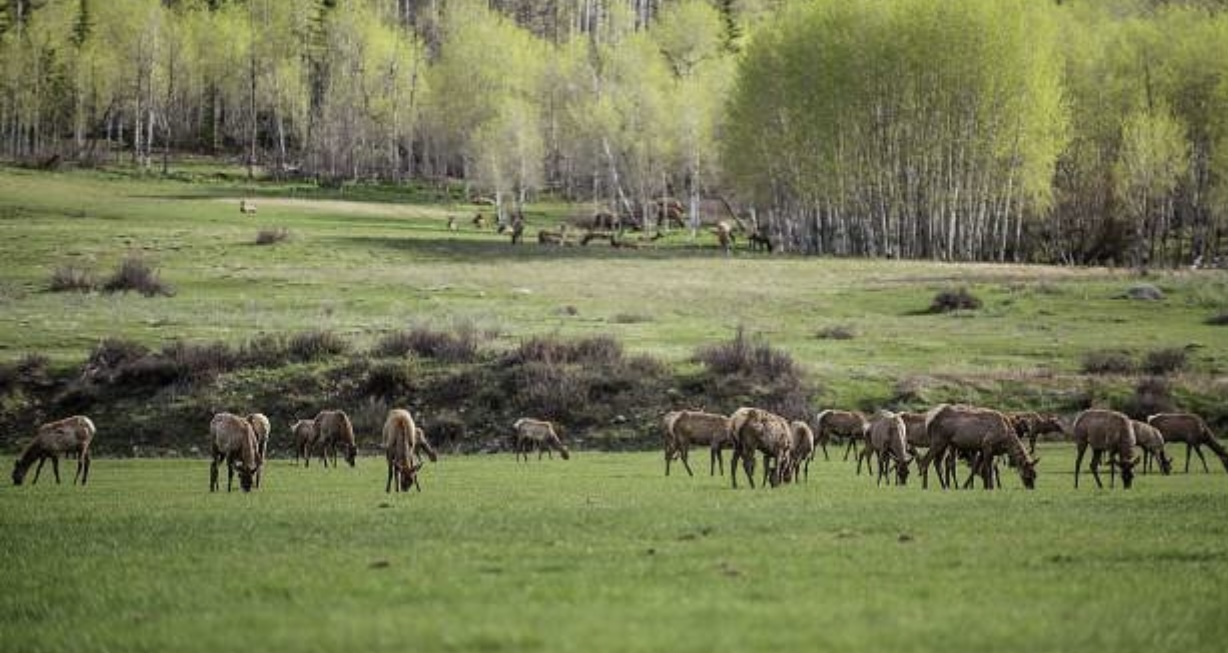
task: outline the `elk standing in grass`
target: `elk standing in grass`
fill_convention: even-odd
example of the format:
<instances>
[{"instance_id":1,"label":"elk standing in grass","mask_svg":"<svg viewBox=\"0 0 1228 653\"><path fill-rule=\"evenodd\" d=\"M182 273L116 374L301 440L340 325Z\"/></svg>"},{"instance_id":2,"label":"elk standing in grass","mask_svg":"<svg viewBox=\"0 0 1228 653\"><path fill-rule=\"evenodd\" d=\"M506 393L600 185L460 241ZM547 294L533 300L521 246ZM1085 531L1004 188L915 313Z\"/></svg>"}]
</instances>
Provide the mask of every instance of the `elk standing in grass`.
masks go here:
<instances>
[{"instance_id":1,"label":"elk standing in grass","mask_svg":"<svg viewBox=\"0 0 1228 653\"><path fill-rule=\"evenodd\" d=\"M270 422L264 414L258 413L248 414L246 418L251 427L257 439L258 468L254 480L254 484L257 489L261 486L264 465L267 458L267 450L271 426Z\"/></svg>"},{"instance_id":2,"label":"elk standing in grass","mask_svg":"<svg viewBox=\"0 0 1228 653\"><path fill-rule=\"evenodd\" d=\"M792 432L789 421L766 410L745 407L737 410L730 418L734 450L731 460L731 477L732 487L736 488L737 466L740 458L750 486L754 487L753 479L756 451L764 454L764 467L765 485L768 481L773 486L779 485L784 477L783 472L791 463Z\"/></svg>"},{"instance_id":3,"label":"elk standing in grass","mask_svg":"<svg viewBox=\"0 0 1228 653\"><path fill-rule=\"evenodd\" d=\"M1074 486L1078 489L1080 468L1086 449L1090 446L1093 452L1090 464L1090 470L1098 487L1103 487L1098 472L1099 465L1105 452L1110 452L1109 464L1120 469L1124 488L1130 489L1134 476L1133 467L1136 462L1134 451L1136 440L1131 421L1126 415L1115 411L1100 409L1090 409L1079 414L1074 421L1073 430L1077 450L1074 474Z\"/></svg>"},{"instance_id":4,"label":"elk standing in grass","mask_svg":"<svg viewBox=\"0 0 1228 653\"><path fill-rule=\"evenodd\" d=\"M1218 441L1205 422L1200 416L1189 413L1160 413L1149 417L1147 422L1161 432L1166 442L1171 443L1181 442L1186 444L1185 474L1189 472L1190 456L1191 450L1197 454L1204 467L1204 472L1210 472L1200 447L1206 444L1220 460L1226 471L1228 471L1228 452Z\"/></svg>"},{"instance_id":5,"label":"elk standing in grass","mask_svg":"<svg viewBox=\"0 0 1228 653\"><path fill-rule=\"evenodd\" d=\"M671 461L676 458L681 460L689 476L694 476L688 461L689 448L692 444L707 445L710 451L710 475L715 475L715 471L719 466L723 475L723 463L722 448L732 445L729 418L722 415L698 411L684 411L670 411L662 419L666 469L664 475L669 476Z\"/></svg>"},{"instance_id":6,"label":"elk standing in grass","mask_svg":"<svg viewBox=\"0 0 1228 653\"><path fill-rule=\"evenodd\" d=\"M815 417L815 430L816 443L823 451L825 460L829 460L827 449L827 443L838 437L847 439L848 442L843 459L847 461L849 455L858 443L864 442L865 430L869 427L865 416L859 412L836 410L824 410Z\"/></svg>"},{"instance_id":7,"label":"elk standing in grass","mask_svg":"<svg viewBox=\"0 0 1228 653\"><path fill-rule=\"evenodd\" d=\"M236 468L239 472L241 489L248 493L253 487L253 480L259 469L258 456L258 442L251 424L245 419L236 415L223 412L215 415L210 424L210 442L212 457L210 473L210 492L216 491L219 485L218 468L222 461L226 461L228 472L227 492L232 490L233 480Z\"/></svg>"},{"instance_id":8,"label":"elk standing in grass","mask_svg":"<svg viewBox=\"0 0 1228 653\"><path fill-rule=\"evenodd\" d=\"M928 467L934 462L942 486L947 489L954 479L939 465L951 449L966 452L971 458L973 475L980 474L986 489L994 487L993 472L995 455L1006 454L1018 471L1025 488L1034 490L1036 475L1035 465L1038 461L1030 457L1012 426L1001 413L988 409L942 404L930 410L926 415L926 427L931 447L920 463L923 488L928 486Z\"/></svg>"},{"instance_id":9,"label":"elk standing in grass","mask_svg":"<svg viewBox=\"0 0 1228 653\"><path fill-rule=\"evenodd\" d=\"M297 420L291 425L291 429L294 442L295 452L295 464L297 465L300 458L309 463L310 454L316 435L314 420Z\"/></svg>"},{"instance_id":10,"label":"elk standing in grass","mask_svg":"<svg viewBox=\"0 0 1228 653\"><path fill-rule=\"evenodd\" d=\"M1157 461L1162 475L1170 475L1172 470L1172 462L1164 450L1165 442L1163 435L1159 430L1147 423L1136 420L1131 420L1137 444L1143 453L1142 464L1142 473L1149 473L1151 469L1153 460Z\"/></svg>"},{"instance_id":11,"label":"elk standing in grass","mask_svg":"<svg viewBox=\"0 0 1228 653\"><path fill-rule=\"evenodd\" d=\"M866 449L877 454L878 470L876 484L881 484L888 474L892 466L896 469L896 485L906 485L909 469L912 458L908 451L907 434L907 427L900 415L885 411L878 414L871 424L866 439Z\"/></svg>"},{"instance_id":12,"label":"elk standing in grass","mask_svg":"<svg viewBox=\"0 0 1228 653\"><path fill-rule=\"evenodd\" d=\"M558 450L564 460L569 459L569 452L566 446L562 443L551 422L527 418L522 418L513 423L515 434L515 448L517 461L523 453L526 463L529 459L528 453L530 448L536 448L541 459L543 451Z\"/></svg>"},{"instance_id":13,"label":"elk standing in grass","mask_svg":"<svg viewBox=\"0 0 1228 653\"><path fill-rule=\"evenodd\" d=\"M422 491L416 475L424 463L414 461L414 447L420 430L416 426L409 411L401 409L393 409L388 414L383 428L384 446L388 468L385 492L391 492L394 486L394 477L396 481L395 488L400 492L407 492L411 486Z\"/></svg>"},{"instance_id":14,"label":"elk standing in grass","mask_svg":"<svg viewBox=\"0 0 1228 653\"><path fill-rule=\"evenodd\" d=\"M38 464L31 485L36 483L46 460L50 458L56 483L61 483L58 468L59 456L63 454L73 455L77 460L77 470L73 479L74 486L79 479L82 486L87 483L91 459L89 448L96 431L94 424L87 416L75 416L41 425L33 440L25 447L15 463L11 478L16 486L22 484L30 466L37 460Z\"/></svg>"},{"instance_id":15,"label":"elk standing in grass","mask_svg":"<svg viewBox=\"0 0 1228 653\"><path fill-rule=\"evenodd\" d=\"M314 429L315 433L314 446L319 448L322 462L327 468L329 455L331 452L333 467L337 467L337 453L338 447L344 449L344 459L351 467L355 466L357 450L352 424L345 412L338 410L324 410L319 413L314 420Z\"/></svg>"},{"instance_id":16,"label":"elk standing in grass","mask_svg":"<svg viewBox=\"0 0 1228 653\"><path fill-rule=\"evenodd\" d=\"M804 479L808 483L808 471L810 463L813 459L815 447L815 437L813 431L805 421L796 420L790 423L792 438L790 457L791 463L787 479L792 480L798 478L800 470Z\"/></svg>"}]
</instances>

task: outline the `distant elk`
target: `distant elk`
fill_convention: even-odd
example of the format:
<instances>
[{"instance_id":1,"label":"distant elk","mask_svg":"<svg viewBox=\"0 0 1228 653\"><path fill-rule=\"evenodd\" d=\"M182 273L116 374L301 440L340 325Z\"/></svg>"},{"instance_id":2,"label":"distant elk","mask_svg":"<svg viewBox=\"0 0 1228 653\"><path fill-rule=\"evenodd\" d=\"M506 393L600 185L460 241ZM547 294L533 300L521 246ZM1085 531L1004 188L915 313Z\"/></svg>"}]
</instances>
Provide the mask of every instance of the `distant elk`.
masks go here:
<instances>
[{"instance_id":1,"label":"distant elk","mask_svg":"<svg viewBox=\"0 0 1228 653\"><path fill-rule=\"evenodd\" d=\"M258 443L256 435L250 423L242 417L224 412L215 415L210 422L210 445L212 457L210 472L210 492L216 491L219 486L219 467L224 460L227 466L228 476L227 492L231 492L236 469L239 473L241 490L248 493L253 487L254 479L259 472Z\"/></svg>"},{"instance_id":2,"label":"distant elk","mask_svg":"<svg viewBox=\"0 0 1228 653\"><path fill-rule=\"evenodd\" d=\"M58 468L59 456L67 454L77 458L77 469L73 480L74 486L79 479L82 486L87 484L91 458L89 447L96 432L94 424L88 417L78 415L41 425L32 441L25 447L15 463L12 475L14 485L21 486L29 468L36 460L38 464L31 485L35 484L40 476L43 465L47 459L51 460L54 477L57 484L61 482Z\"/></svg>"},{"instance_id":3,"label":"distant elk","mask_svg":"<svg viewBox=\"0 0 1228 653\"><path fill-rule=\"evenodd\" d=\"M1160 431L1146 422L1131 420L1132 427L1134 431L1137 446L1142 450L1142 473L1150 473L1153 461L1157 462L1162 475L1170 475L1172 470L1172 461L1165 451L1165 439Z\"/></svg>"},{"instance_id":4,"label":"distant elk","mask_svg":"<svg viewBox=\"0 0 1228 653\"><path fill-rule=\"evenodd\" d=\"M1037 441L1041 435L1051 433L1070 434L1070 426L1064 422L1062 418L1052 414L1027 411L1023 412L1008 413L1007 417L1019 437L1028 441L1028 454L1034 454Z\"/></svg>"},{"instance_id":5,"label":"distant elk","mask_svg":"<svg viewBox=\"0 0 1228 653\"><path fill-rule=\"evenodd\" d=\"M985 489L994 487L994 458L1001 454L1007 455L1018 471L1025 489L1034 489L1036 477L1035 466L1039 459L1034 460L1029 456L1014 429L1002 414L993 410L968 406L941 404L926 413L926 428L931 447L920 463L923 488L928 485L928 467L934 463L943 488L947 488L956 480L939 466L950 450L964 452L972 459L972 476L981 475Z\"/></svg>"},{"instance_id":6,"label":"distant elk","mask_svg":"<svg viewBox=\"0 0 1228 653\"><path fill-rule=\"evenodd\" d=\"M868 422L864 414L858 412L828 409L820 412L815 418L815 430L816 445L823 450L824 460L829 460L827 449L827 444L837 438L847 439L847 445L843 459L847 461L850 453L857 443L864 442L865 433L868 428Z\"/></svg>"},{"instance_id":7,"label":"distant elk","mask_svg":"<svg viewBox=\"0 0 1228 653\"><path fill-rule=\"evenodd\" d=\"M1200 416L1189 413L1161 413L1148 417L1148 423L1160 431L1167 443L1181 442L1186 444L1185 474L1189 472L1190 456L1191 450L1197 454L1204 468L1204 472L1210 472L1200 447L1206 445L1219 458L1226 471L1228 471L1228 452L1218 441L1206 423Z\"/></svg>"},{"instance_id":8,"label":"distant elk","mask_svg":"<svg viewBox=\"0 0 1228 653\"><path fill-rule=\"evenodd\" d=\"M354 467L357 453L357 448L352 424L345 412L338 410L323 410L315 417L313 426L315 434L314 447L318 448L323 465L327 468L330 453L334 468L338 465L337 461L338 449L342 449L344 458L349 466ZM305 465L309 466L310 457Z\"/></svg>"},{"instance_id":9,"label":"distant elk","mask_svg":"<svg viewBox=\"0 0 1228 653\"><path fill-rule=\"evenodd\" d=\"M764 457L764 485L770 483L773 487L788 479L786 473L791 463L791 454L793 435L789 420L763 409L743 407L734 412L730 417L734 450L731 460L731 481L733 489L737 487L737 467L740 459L750 487L754 487L755 456L757 452L762 452Z\"/></svg>"},{"instance_id":10,"label":"distant elk","mask_svg":"<svg viewBox=\"0 0 1228 653\"><path fill-rule=\"evenodd\" d=\"M239 207L241 214L253 214L257 213L257 206L253 201L246 199L241 199Z\"/></svg>"},{"instance_id":11,"label":"distant elk","mask_svg":"<svg viewBox=\"0 0 1228 653\"><path fill-rule=\"evenodd\" d=\"M1103 487L1098 471L1102 457L1107 451L1110 455L1109 465L1121 470L1123 488L1130 489L1134 477L1133 468L1137 461L1134 451L1136 440L1131 419L1120 412L1101 409L1089 409L1079 414L1073 424L1073 432L1076 445L1076 459L1074 473L1074 487L1078 489L1080 469L1086 449L1090 446L1093 452L1089 467L1097 486Z\"/></svg>"},{"instance_id":12,"label":"distant elk","mask_svg":"<svg viewBox=\"0 0 1228 653\"><path fill-rule=\"evenodd\" d=\"M417 476L424 463L414 461L415 440L422 431L417 428L410 413L403 409L392 409L388 414L383 428L384 446L388 469L385 491L390 493L394 487L394 478L396 491L407 492L412 486L421 491Z\"/></svg>"},{"instance_id":13,"label":"distant elk","mask_svg":"<svg viewBox=\"0 0 1228 653\"><path fill-rule=\"evenodd\" d=\"M304 460L306 465L309 461L316 434L314 420L308 419L300 419L291 424L291 430L293 439L295 454L295 464L297 465L300 459Z\"/></svg>"},{"instance_id":14,"label":"distant elk","mask_svg":"<svg viewBox=\"0 0 1228 653\"><path fill-rule=\"evenodd\" d=\"M876 455L878 466L876 483L881 484L887 477L891 468L896 468L896 485L906 485L912 458L908 451L907 436L907 426L899 414L884 411L879 413L871 423L866 439L866 450Z\"/></svg>"},{"instance_id":15,"label":"distant elk","mask_svg":"<svg viewBox=\"0 0 1228 653\"><path fill-rule=\"evenodd\" d=\"M522 454L527 463L529 459L529 449L536 448L540 460L543 452L558 451L564 460L569 459L569 452L567 447L562 443L551 422L527 418L521 418L512 424L515 432L515 440L514 447L518 461Z\"/></svg>"},{"instance_id":16,"label":"distant elk","mask_svg":"<svg viewBox=\"0 0 1228 653\"><path fill-rule=\"evenodd\" d=\"M669 477L671 460L680 459L689 476L694 476L688 461L689 447L694 444L707 445L710 451L710 475L715 475L715 470L720 468L723 475L722 449L732 446L729 418L723 415L698 411L670 411L662 419L662 424L665 460L665 475Z\"/></svg>"}]
</instances>

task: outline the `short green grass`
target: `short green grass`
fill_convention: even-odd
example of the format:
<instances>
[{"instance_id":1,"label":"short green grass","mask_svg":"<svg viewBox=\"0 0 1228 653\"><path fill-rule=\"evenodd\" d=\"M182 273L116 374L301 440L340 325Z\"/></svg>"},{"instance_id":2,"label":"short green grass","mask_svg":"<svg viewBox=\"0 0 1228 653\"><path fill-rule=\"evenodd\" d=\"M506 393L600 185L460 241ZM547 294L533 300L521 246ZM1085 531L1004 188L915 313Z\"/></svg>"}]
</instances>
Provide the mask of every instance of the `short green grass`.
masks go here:
<instances>
[{"instance_id":1,"label":"short green grass","mask_svg":"<svg viewBox=\"0 0 1228 653\"><path fill-rule=\"evenodd\" d=\"M170 178L137 176L125 170L43 173L0 168L0 361L36 352L66 363L78 363L102 337L121 336L157 346L173 339L243 341L257 334L329 327L365 347L384 333L414 323L446 325L465 320L501 334L500 347L534 334L614 335L631 349L683 364L695 348L729 338L739 324L791 353L826 389L828 406L889 399L891 383L910 377L1000 380L1019 378L1039 385L1055 375L1077 375L1084 352L1104 348L1123 348L1138 356L1153 348L1188 347L1191 382L1209 384L1228 370L1223 328L1204 321L1228 307L1228 274L1221 271L1168 271L1147 278L1169 294L1163 303L1135 302L1114 298L1139 279L1122 270L798 257L739 253L728 260L719 254L711 234L672 233L651 250L615 250L602 245L558 249L529 243L516 248L492 231L476 232L465 220L480 207L434 200L422 191L381 188L331 191L271 182L245 184L216 178L214 167L188 167ZM74 263L105 277L122 257L136 252L150 260L177 292L172 298L47 292L55 267ZM950 315L922 315L936 292L965 285L985 303L980 311ZM546 203L530 206L528 240L541 228L588 208ZM270 247L253 244L263 227L288 228L291 240ZM239 215L237 198L258 196L259 214ZM847 328L855 337L843 340L817 337L831 327ZM445 229L449 214L461 218L458 233Z\"/></svg>"},{"instance_id":2,"label":"short green grass","mask_svg":"<svg viewBox=\"0 0 1228 653\"><path fill-rule=\"evenodd\" d=\"M809 482L770 490L729 489L726 477L682 474L664 478L659 454L578 454L571 459L516 464L508 454L443 458L423 472L423 493L385 495L383 461L365 456L354 469L295 468L287 460L272 461L264 488L249 495L207 492L208 462L201 460L97 460L87 489L49 483L0 489L0 642L10 651L692 651L817 650L858 651L1221 651L1228 632L1223 614L1228 568L1228 480L1222 472L1140 477L1131 491L1071 487L1072 446L1043 444L1039 489L1025 492L1011 470L1004 470L1005 490L953 492L876 486L849 463L815 461Z\"/></svg>"}]
</instances>

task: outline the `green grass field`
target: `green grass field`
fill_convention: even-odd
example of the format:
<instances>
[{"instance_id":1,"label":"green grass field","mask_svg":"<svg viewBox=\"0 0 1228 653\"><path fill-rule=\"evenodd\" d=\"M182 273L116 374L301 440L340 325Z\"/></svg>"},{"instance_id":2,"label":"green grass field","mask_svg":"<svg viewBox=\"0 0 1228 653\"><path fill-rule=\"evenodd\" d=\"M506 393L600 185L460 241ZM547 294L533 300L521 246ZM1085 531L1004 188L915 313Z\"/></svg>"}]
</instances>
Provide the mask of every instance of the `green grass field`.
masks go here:
<instances>
[{"instance_id":1,"label":"green grass field","mask_svg":"<svg viewBox=\"0 0 1228 653\"><path fill-rule=\"evenodd\" d=\"M809 483L770 490L729 490L727 478L663 476L660 453L579 453L571 460L516 465L509 454L446 457L423 473L424 493L386 496L382 460L368 456L354 469L299 469L275 459L260 492L209 494L207 461L97 459L89 488L51 485L0 487L0 651L747 651L752 650L931 651L1221 651L1228 640L1228 480L1223 471L1142 477L1130 492L1072 488L1070 445L1046 443L1036 492L1024 492L1011 471L999 493L880 488L845 462L816 462ZM1222 418L1228 404L1228 332L1206 318L1228 310L1228 273L1162 270L1144 279L1166 291L1160 303L1115 298L1139 278L1117 270L719 254L710 235L671 234L651 249L514 247L493 232L447 231L447 216L469 217L478 208L375 187L332 191L270 183L244 185L201 165L168 178L145 178L122 171L43 173L0 168L0 363L37 352L72 370L103 337L124 337L157 347L177 339L242 343L255 336L324 327L363 347L406 325L472 323L499 335L484 347L509 348L531 335L606 335L685 371L696 348L728 339L740 324L792 356L822 389L815 407L879 405L911 393L910 402L996 399L1002 408L1068 406L1132 393L1137 376L1088 376L1079 370L1084 353L1120 348L1136 359L1155 349L1182 348L1189 356L1185 370L1169 379L1178 405ZM173 297L48 292L52 271L70 263L104 276L132 251L144 255L176 289ZM245 370L197 391L199 401L251 402L258 389L319 368ZM981 310L947 315L923 314L936 292L962 286L985 301ZM586 208L544 203L531 208L529 234ZM126 452L126 434L99 423L99 449ZM253 243L263 227L286 227L290 241L265 248ZM181 441L203 442L204 420L182 426ZM274 449L285 451L285 415L275 414ZM0 409L29 410L26 398L0 394ZM238 214L240 197L258 197L257 216ZM851 340L816 337L833 326L850 331ZM33 431L0 434L10 450ZM179 401L174 387L147 401Z\"/></svg>"},{"instance_id":2,"label":"green grass field","mask_svg":"<svg viewBox=\"0 0 1228 653\"><path fill-rule=\"evenodd\" d=\"M303 469L275 460L262 489L249 495L207 492L207 461L98 460L88 489L46 484L0 489L0 625L4 650L19 651L535 651L739 651L762 650L923 651L1220 651L1228 634L1224 613L1228 578L1228 480L1223 472L1141 476L1130 492L1071 488L1071 446L1044 445L1039 488L1027 493L1008 469L1003 491L923 492L918 486L877 488L850 463L815 461L809 483L768 490L729 490L726 477L663 475L659 454L579 454L571 459L516 464L510 455L446 457L423 473L424 493L384 495L383 461L366 456L355 469Z\"/></svg>"}]
</instances>

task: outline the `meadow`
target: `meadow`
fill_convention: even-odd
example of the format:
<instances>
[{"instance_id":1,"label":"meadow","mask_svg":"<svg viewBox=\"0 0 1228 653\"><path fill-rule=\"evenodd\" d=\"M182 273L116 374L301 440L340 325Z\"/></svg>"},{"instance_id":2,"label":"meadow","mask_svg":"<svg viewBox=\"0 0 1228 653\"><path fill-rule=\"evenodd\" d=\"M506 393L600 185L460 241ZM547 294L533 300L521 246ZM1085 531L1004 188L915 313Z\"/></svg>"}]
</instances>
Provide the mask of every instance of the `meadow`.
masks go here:
<instances>
[{"instance_id":1,"label":"meadow","mask_svg":"<svg viewBox=\"0 0 1228 653\"><path fill-rule=\"evenodd\" d=\"M1043 442L1037 491L1025 492L1010 469L996 492L882 487L838 459L813 463L809 482L768 490L730 490L727 477L709 478L703 454L691 456L697 477L663 476L660 452L603 453L581 448L572 459L515 464L510 453L445 457L422 473L423 493L387 496L371 430L359 432L365 454L354 469L298 469L282 457L271 460L265 487L250 495L207 492L208 462L199 458L96 458L88 489L52 484L48 468L37 486L0 486L0 649L18 651L187 651L244 648L272 651L732 651L796 649L927 651L1219 651L1228 637L1223 611L1228 570L1228 479L1212 458L1213 472L1140 477L1132 490L1073 489L1071 444ZM1155 349L1178 349L1189 358L1164 381L1178 407L1203 412L1218 429L1228 412L1226 331L1207 320L1228 310L1228 273L1212 270L1154 271L1143 279L1126 270L803 257L719 252L710 233L671 233L646 250L518 245L464 221L480 208L429 190L356 186L328 191L295 183L245 182L232 169L200 165L162 179L115 170L50 173L0 168L0 363L38 353L70 378L101 339L121 336L155 348L176 340L241 344L262 335L325 328L364 348L405 325L476 325L493 339L482 346L506 351L531 336L608 336L679 371L695 368L695 349L729 338L739 327L790 355L815 383L814 408L993 400L998 407L1069 410L1086 403L1116 404L1134 391L1139 373L1095 375L1082 370L1088 352L1117 349L1136 360ZM202 397L192 409L260 410L269 393L336 369L300 365L222 375L208 383L128 396L125 407ZM174 289L172 297L48 291L56 268L73 265L102 277L133 252L145 257ZM934 315L925 311L937 292L963 287L985 302L979 310ZM530 206L528 233L592 209L546 202ZM207 417L151 429L171 440L202 445ZM97 440L100 451L126 451L130 434L103 422ZM0 388L0 412L24 418L38 406ZM1162 288L1165 300L1139 303L1118 297L1140 281ZM288 414L273 414L273 450L286 454ZM0 436L10 454L32 433L24 421ZM256 246L257 231L277 226L290 232L284 243ZM656 414L630 414L633 427L653 434ZM257 215L239 215L238 200L255 197Z\"/></svg>"},{"instance_id":2,"label":"meadow","mask_svg":"<svg viewBox=\"0 0 1228 653\"><path fill-rule=\"evenodd\" d=\"M364 456L353 469L296 468L285 460L273 461L263 488L249 495L206 492L208 463L202 460L98 460L88 490L46 483L0 490L0 629L6 651L212 651L245 647L266 651L750 651L754 650L927 651L1219 651L1228 632L1223 616L1228 549L1228 481L1223 472L1140 476L1131 491L1072 488L1070 446L1044 444L1038 490L1024 491L1013 471L1004 470L1005 490L945 492L917 487L877 487L848 461L814 462L808 482L771 490L729 489L727 476L663 476L659 453L579 453L569 461L513 462L511 454L445 457L422 472L423 493L385 495L383 461Z\"/></svg>"}]
</instances>

